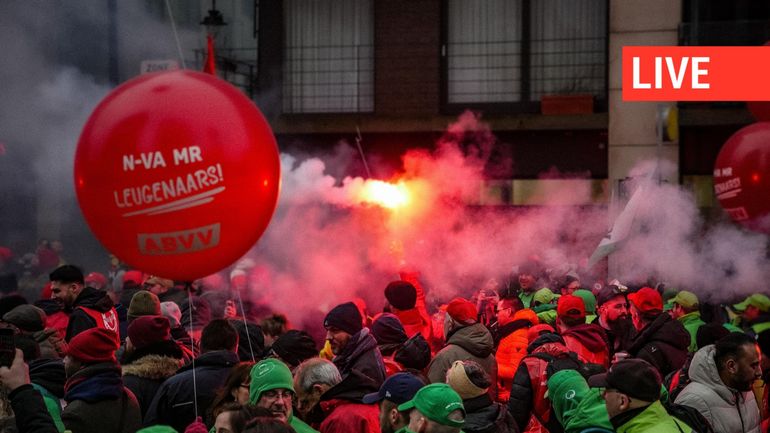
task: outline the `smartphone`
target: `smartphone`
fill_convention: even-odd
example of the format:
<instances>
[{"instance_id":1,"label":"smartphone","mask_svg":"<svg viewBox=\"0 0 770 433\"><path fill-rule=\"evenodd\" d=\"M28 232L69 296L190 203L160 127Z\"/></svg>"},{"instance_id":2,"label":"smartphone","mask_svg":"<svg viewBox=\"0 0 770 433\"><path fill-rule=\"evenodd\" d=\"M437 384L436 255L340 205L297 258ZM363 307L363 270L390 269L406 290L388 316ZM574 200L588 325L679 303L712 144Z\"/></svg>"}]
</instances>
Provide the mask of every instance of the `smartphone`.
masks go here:
<instances>
[{"instance_id":1,"label":"smartphone","mask_svg":"<svg viewBox=\"0 0 770 433\"><path fill-rule=\"evenodd\" d=\"M15 356L15 331L10 328L0 328L0 366L10 367Z\"/></svg>"}]
</instances>

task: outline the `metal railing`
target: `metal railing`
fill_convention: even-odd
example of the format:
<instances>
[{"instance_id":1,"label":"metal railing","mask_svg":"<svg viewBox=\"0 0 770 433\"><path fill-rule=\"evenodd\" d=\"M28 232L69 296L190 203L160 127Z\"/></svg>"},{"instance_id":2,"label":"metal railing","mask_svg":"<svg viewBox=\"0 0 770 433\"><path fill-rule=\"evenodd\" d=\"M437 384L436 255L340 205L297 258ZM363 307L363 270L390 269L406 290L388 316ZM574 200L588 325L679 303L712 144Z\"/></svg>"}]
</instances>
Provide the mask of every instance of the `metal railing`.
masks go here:
<instances>
[{"instance_id":1,"label":"metal railing","mask_svg":"<svg viewBox=\"0 0 770 433\"><path fill-rule=\"evenodd\" d=\"M216 51L216 68L218 76L244 91L244 92L251 100L256 96L258 85L257 52L257 48L221 48ZM198 70L202 70L207 55L206 50L200 49L195 49L195 63Z\"/></svg>"}]
</instances>

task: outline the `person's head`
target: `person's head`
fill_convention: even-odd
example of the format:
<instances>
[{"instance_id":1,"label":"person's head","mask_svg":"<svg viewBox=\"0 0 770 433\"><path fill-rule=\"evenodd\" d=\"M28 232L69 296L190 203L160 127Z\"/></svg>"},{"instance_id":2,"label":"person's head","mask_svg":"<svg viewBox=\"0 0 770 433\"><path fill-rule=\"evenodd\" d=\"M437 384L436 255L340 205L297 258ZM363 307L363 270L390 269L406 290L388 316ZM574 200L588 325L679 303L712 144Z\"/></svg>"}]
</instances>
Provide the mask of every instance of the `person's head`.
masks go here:
<instances>
[{"instance_id":1,"label":"person's head","mask_svg":"<svg viewBox=\"0 0 770 433\"><path fill-rule=\"evenodd\" d=\"M264 337L264 343L265 347L270 347L277 338L287 332L289 325L287 317L283 314L272 314L260 322L260 326Z\"/></svg>"},{"instance_id":2,"label":"person's head","mask_svg":"<svg viewBox=\"0 0 770 433\"><path fill-rule=\"evenodd\" d=\"M519 297L515 297L513 298L504 298L498 301L497 310L497 319L499 324L504 325L511 322L516 312L523 309L523 304Z\"/></svg>"},{"instance_id":3,"label":"person's head","mask_svg":"<svg viewBox=\"0 0 770 433\"><path fill-rule=\"evenodd\" d=\"M71 265L63 265L53 270L49 275L49 279L51 283L51 298L66 307L71 307L85 286L84 277L82 272L78 267Z\"/></svg>"},{"instance_id":4,"label":"person's head","mask_svg":"<svg viewBox=\"0 0 770 433\"><path fill-rule=\"evenodd\" d=\"M743 302L734 305L735 310L739 312L744 320L749 323L756 321L762 314L770 311L770 298L763 294L753 294L745 299Z\"/></svg>"},{"instance_id":5,"label":"person's head","mask_svg":"<svg viewBox=\"0 0 770 433\"><path fill-rule=\"evenodd\" d=\"M390 306L397 310L403 311L415 308L417 293L414 285L406 281L399 280L390 282L385 289L385 296Z\"/></svg>"},{"instance_id":6,"label":"person's head","mask_svg":"<svg viewBox=\"0 0 770 433\"><path fill-rule=\"evenodd\" d=\"M557 319L560 326L564 328L571 328L581 324L585 324L586 316L585 306L582 298L572 295L564 295L559 298L557 306Z\"/></svg>"},{"instance_id":7,"label":"person's head","mask_svg":"<svg viewBox=\"0 0 770 433\"><path fill-rule=\"evenodd\" d=\"M236 330L239 337L239 341L237 353L240 361L248 361L257 362L262 359L265 350L264 339L261 327L253 322L242 319L230 319L230 323Z\"/></svg>"},{"instance_id":8,"label":"person's head","mask_svg":"<svg viewBox=\"0 0 770 433\"><path fill-rule=\"evenodd\" d=\"M131 321L139 317L150 315L154 316L161 315L160 301L157 295L145 290L140 290L133 295L129 304L127 316L129 321Z\"/></svg>"},{"instance_id":9,"label":"person's head","mask_svg":"<svg viewBox=\"0 0 770 433\"><path fill-rule=\"evenodd\" d=\"M532 301L532 306L535 307L540 305L549 304L553 304L557 299L556 295L549 288L545 287L537 290L534 294Z\"/></svg>"},{"instance_id":10,"label":"person's head","mask_svg":"<svg viewBox=\"0 0 770 433\"><path fill-rule=\"evenodd\" d=\"M566 275L560 282L560 295L570 295L580 288L580 281L578 277L574 275Z\"/></svg>"},{"instance_id":11,"label":"person's head","mask_svg":"<svg viewBox=\"0 0 770 433\"><path fill-rule=\"evenodd\" d=\"M381 386L378 392L368 394L363 397L363 404L379 404L380 412L379 418L381 433L394 433L407 425L409 420L409 416L408 412L399 412L398 406L412 399L418 390L425 385L419 378L410 373L403 373L395 374L386 379Z\"/></svg>"},{"instance_id":12,"label":"person's head","mask_svg":"<svg viewBox=\"0 0 770 433\"><path fill-rule=\"evenodd\" d=\"M322 394L332 387L341 382L342 378L338 369L332 362L321 358L311 358L301 363L296 369L293 381L293 385L297 395L297 409L301 415L305 415L311 411L320 400Z\"/></svg>"},{"instance_id":13,"label":"person's head","mask_svg":"<svg viewBox=\"0 0 770 433\"><path fill-rule=\"evenodd\" d=\"M161 314L169 319L170 324L172 328L180 327L181 323L181 309L175 302L171 301L166 301L160 303Z\"/></svg>"},{"instance_id":14,"label":"person's head","mask_svg":"<svg viewBox=\"0 0 770 433\"><path fill-rule=\"evenodd\" d=\"M99 290L106 290L108 285L108 281L106 277L102 273L96 272L92 272L85 276L84 281L85 285Z\"/></svg>"},{"instance_id":15,"label":"person's head","mask_svg":"<svg viewBox=\"0 0 770 433\"><path fill-rule=\"evenodd\" d=\"M31 333L41 331L45 328L46 319L47 317L43 310L31 304L24 304L15 307L6 313L2 315L2 320L15 326L22 331Z\"/></svg>"},{"instance_id":16,"label":"person's head","mask_svg":"<svg viewBox=\"0 0 770 433\"><path fill-rule=\"evenodd\" d=\"M408 338L401 322L396 315L389 313L382 313L376 317L370 328L372 334L384 355L390 355L399 346L406 342Z\"/></svg>"},{"instance_id":17,"label":"person's head","mask_svg":"<svg viewBox=\"0 0 770 433\"><path fill-rule=\"evenodd\" d=\"M236 402L232 402L225 403L220 406L213 412L214 426L214 433L235 433L236 431L232 421L235 414L241 410L243 406Z\"/></svg>"},{"instance_id":18,"label":"person's head","mask_svg":"<svg viewBox=\"0 0 770 433\"><path fill-rule=\"evenodd\" d=\"M720 323L712 322L700 326L696 332L696 345L698 349L700 349L708 345L714 344L722 338L728 335L731 332Z\"/></svg>"},{"instance_id":19,"label":"person's head","mask_svg":"<svg viewBox=\"0 0 770 433\"><path fill-rule=\"evenodd\" d=\"M175 286L173 280L163 278L156 276L148 276L143 283L142 288L156 295L160 295L167 292L171 288Z\"/></svg>"},{"instance_id":20,"label":"person's head","mask_svg":"<svg viewBox=\"0 0 770 433\"><path fill-rule=\"evenodd\" d=\"M724 384L730 388L743 392L751 390L754 381L761 378L760 362L755 339L743 333L735 332L724 337L716 342L714 358L718 373Z\"/></svg>"},{"instance_id":21,"label":"person's head","mask_svg":"<svg viewBox=\"0 0 770 433\"><path fill-rule=\"evenodd\" d=\"M142 316L137 318L130 323L127 330L128 337L126 341L126 349L129 350L141 349L150 345L164 341L168 341L171 339L170 332L170 325L168 319L163 316L158 315L156 316Z\"/></svg>"},{"instance_id":22,"label":"person's head","mask_svg":"<svg viewBox=\"0 0 770 433\"><path fill-rule=\"evenodd\" d=\"M398 411L409 411L409 421L408 428L415 433L439 432L444 433L459 433L465 421L465 409L461 398L449 385L441 383L435 383L421 388L411 400L398 406Z\"/></svg>"},{"instance_id":23,"label":"person's head","mask_svg":"<svg viewBox=\"0 0 770 433\"><path fill-rule=\"evenodd\" d=\"M114 332L101 328L90 328L76 335L70 340L64 361L67 377L70 377L84 366L99 363L117 363L115 353L118 348L118 343Z\"/></svg>"},{"instance_id":24,"label":"person's head","mask_svg":"<svg viewBox=\"0 0 770 433\"><path fill-rule=\"evenodd\" d=\"M540 274L540 270L536 263L529 261L520 266L518 276L518 281L519 285L524 292L533 292L537 289L536 284Z\"/></svg>"},{"instance_id":25,"label":"person's head","mask_svg":"<svg viewBox=\"0 0 770 433\"><path fill-rule=\"evenodd\" d=\"M238 344L238 334L235 328L225 319L216 319L209 322L203 329L201 336L200 345L202 353L210 352L220 350L224 350L233 352L237 352Z\"/></svg>"},{"instance_id":26,"label":"person's head","mask_svg":"<svg viewBox=\"0 0 770 433\"><path fill-rule=\"evenodd\" d=\"M288 423L273 418L268 410L259 407L252 406L240 410L234 418L239 417L247 411L250 418L242 429L233 433L296 433L296 430L291 427Z\"/></svg>"},{"instance_id":27,"label":"person's head","mask_svg":"<svg viewBox=\"0 0 770 433\"><path fill-rule=\"evenodd\" d=\"M677 319L691 313L699 311L699 302L698 298L694 293L687 291L679 291L671 301L672 305L670 312L671 318Z\"/></svg>"},{"instance_id":28,"label":"person's head","mask_svg":"<svg viewBox=\"0 0 770 433\"><path fill-rule=\"evenodd\" d=\"M619 361L611 366L607 372L589 377L588 386L603 388L602 395L605 401L608 414L610 418L626 411L648 406L660 398L661 386L661 378L657 369L644 360L633 358Z\"/></svg>"},{"instance_id":29,"label":"person's head","mask_svg":"<svg viewBox=\"0 0 770 433\"><path fill-rule=\"evenodd\" d=\"M639 291L629 294L628 298L630 302L630 314L634 326L638 331L643 329L663 312L663 302L660 293L655 289L648 287L642 287Z\"/></svg>"},{"instance_id":30,"label":"person's head","mask_svg":"<svg viewBox=\"0 0 770 433\"><path fill-rule=\"evenodd\" d=\"M477 362L469 360L464 361L458 360L453 363L446 373L446 383L452 387L464 401L481 396L486 393L491 384L491 380L489 374Z\"/></svg>"},{"instance_id":31,"label":"person's head","mask_svg":"<svg viewBox=\"0 0 770 433\"><path fill-rule=\"evenodd\" d=\"M444 336L447 337L452 330L472 325L478 322L478 314L476 305L463 298L457 297L450 301L447 306L444 324Z\"/></svg>"},{"instance_id":32,"label":"person's head","mask_svg":"<svg viewBox=\"0 0 770 433\"><path fill-rule=\"evenodd\" d=\"M627 319L629 314L628 307L628 301L625 292L620 290L619 286L615 285L609 285L603 287L599 292L596 298L597 304L597 313L600 318L600 322L608 326L619 321Z\"/></svg>"},{"instance_id":33,"label":"person's head","mask_svg":"<svg viewBox=\"0 0 770 433\"><path fill-rule=\"evenodd\" d=\"M316 343L307 332L299 330L289 330L274 341L270 349L270 355L276 357L286 363L292 369L296 368L299 364L308 359L318 356L318 349Z\"/></svg>"},{"instance_id":34,"label":"person's head","mask_svg":"<svg viewBox=\"0 0 770 433\"><path fill-rule=\"evenodd\" d=\"M270 358L261 361L254 365L250 372L251 380L249 394L249 403L264 408L270 411L273 417L284 422L289 422L292 416L292 403L295 395L292 374L286 365L279 360Z\"/></svg>"},{"instance_id":35,"label":"person's head","mask_svg":"<svg viewBox=\"0 0 770 433\"><path fill-rule=\"evenodd\" d=\"M254 363L250 362L242 362L231 368L223 386L219 389L211 405L212 418L216 418L229 405L236 404L240 406L249 404L250 382L251 380L250 373Z\"/></svg>"},{"instance_id":36,"label":"person's head","mask_svg":"<svg viewBox=\"0 0 770 433\"><path fill-rule=\"evenodd\" d=\"M323 323L326 333L326 340L330 342L331 349L334 355L339 355L347 345L352 336L356 334L363 329L362 318L358 308L352 301L335 306L326 316Z\"/></svg>"}]
</instances>

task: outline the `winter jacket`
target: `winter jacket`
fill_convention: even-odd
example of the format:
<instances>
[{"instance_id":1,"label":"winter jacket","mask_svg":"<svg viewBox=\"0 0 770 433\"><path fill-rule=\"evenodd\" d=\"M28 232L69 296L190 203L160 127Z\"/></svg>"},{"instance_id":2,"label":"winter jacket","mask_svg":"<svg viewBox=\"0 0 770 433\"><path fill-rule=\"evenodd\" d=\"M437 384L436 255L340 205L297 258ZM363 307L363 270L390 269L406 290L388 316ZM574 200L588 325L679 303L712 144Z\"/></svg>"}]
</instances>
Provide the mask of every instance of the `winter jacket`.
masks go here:
<instances>
[{"instance_id":1,"label":"winter jacket","mask_svg":"<svg viewBox=\"0 0 770 433\"><path fill-rule=\"evenodd\" d=\"M184 431L187 426L195 420L194 390L197 390L197 409L199 414L205 414L212 402L218 389L224 384L231 368L239 361L236 353L223 350L204 353L194 360L195 372L192 363L185 365L175 375L164 381L156 393L144 417L144 426L159 424L169 425L178 431ZM195 373L195 388L193 382L193 373Z\"/></svg>"},{"instance_id":2,"label":"winter jacket","mask_svg":"<svg viewBox=\"0 0 770 433\"><path fill-rule=\"evenodd\" d=\"M495 356L497 363L498 370L497 374L498 382L498 401L507 402L509 397L514 376L521 360L527 354L526 350L529 343L527 334L529 327L539 323L536 314L531 309L523 309L516 312L513 317L511 322L499 327L497 334L499 342Z\"/></svg>"},{"instance_id":3,"label":"winter jacket","mask_svg":"<svg viewBox=\"0 0 770 433\"><path fill-rule=\"evenodd\" d=\"M38 390L43 397L45 405L55 424L59 431L64 431L64 425L61 418L62 405L60 400L64 397L64 385L66 381L66 376L63 361L60 359L40 359L29 362L29 369L30 379L34 388Z\"/></svg>"},{"instance_id":4,"label":"winter jacket","mask_svg":"<svg viewBox=\"0 0 770 433\"><path fill-rule=\"evenodd\" d=\"M61 304L52 299L42 299L35 302L34 305L42 309L46 314L46 319L45 328L55 329L58 333L60 338L64 339L66 335L66 330L68 326L69 318L69 313L64 311Z\"/></svg>"},{"instance_id":5,"label":"winter jacket","mask_svg":"<svg viewBox=\"0 0 770 433\"><path fill-rule=\"evenodd\" d=\"M602 365L605 369L609 367L610 358L609 349L609 343L605 331L601 326L587 323L572 327L562 332L562 336L568 349L576 353L583 362Z\"/></svg>"},{"instance_id":6,"label":"winter jacket","mask_svg":"<svg viewBox=\"0 0 770 433\"><path fill-rule=\"evenodd\" d=\"M339 355L333 357L333 362L338 368L343 379L355 369L374 380L378 387L385 381L385 366L375 339L371 334L368 328L364 328L352 336Z\"/></svg>"},{"instance_id":7,"label":"winter jacket","mask_svg":"<svg viewBox=\"0 0 770 433\"><path fill-rule=\"evenodd\" d=\"M322 395L313 415L316 419L323 418L319 427L320 433L379 433L379 406L363 404L362 400L364 395L371 392L377 392L379 388L371 378L357 371L353 370L343 381L328 390Z\"/></svg>"},{"instance_id":8,"label":"winter jacket","mask_svg":"<svg viewBox=\"0 0 770 433\"><path fill-rule=\"evenodd\" d=\"M466 412L466 416L463 424L462 431L466 433L518 433L519 431L513 418L504 405L493 401L488 394L481 394L483 395L463 401L463 405Z\"/></svg>"},{"instance_id":9,"label":"winter jacket","mask_svg":"<svg viewBox=\"0 0 770 433\"><path fill-rule=\"evenodd\" d=\"M132 391L137 398L143 419L157 391L165 380L174 375L182 365L183 354L176 343L170 340L155 343L123 356L123 379L126 387Z\"/></svg>"},{"instance_id":10,"label":"winter jacket","mask_svg":"<svg viewBox=\"0 0 770 433\"><path fill-rule=\"evenodd\" d=\"M557 372L547 381L547 385L549 398L552 403L553 413L564 428L565 433L578 433L590 428L601 428L611 431L613 428L608 416L605 403L599 388L590 388L581 374L574 370L562 370Z\"/></svg>"},{"instance_id":11,"label":"winter jacket","mask_svg":"<svg viewBox=\"0 0 770 433\"><path fill-rule=\"evenodd\" d=\"M698 410L711 424L715 432L726 433L760 433L760 418L759 409L752 391L741 392L727 387L720 378L714 358L715 352L715 345L708 345L696 352L690 365L689 372L690 382L679 395L676 399L676 403L692 407Z\"/></svg>"},{"instance_id":12,"label":"winter jacket","mask_svg":"<svg viewBox=\"0 0 770 433\"><path fill-rule=\"evenodd\" d=\"M57 330L52 328L46 328L32 334L32 338L38 343L40 350L40 359L51 359L62 358L66 355L68 346Z\"/></svg>"},{"instance_id":13,"label":"winter jacket","mask_svg":"<svg viewBox=\"0 0 770 433\"><path fill-rule=\"evenodd\" d=\"M9 393L8 397L10 401L15 417L16 424L20 433L59 433L49 413L39 392L34 389L32 385L27 384L19 387Z\"/></svg>"},{"instance_id":14,"label":"winter jacket","mask_svg":"<svg viewBox=\"0 0 770 433\"><path fill-rule=\"evenodd\" d=\"M667 313L662 313L644 328L634 337L628 350L631 356L645 360L657 368L662 377L682 367L687 358L690 341L690 335L681 323L672 319Z\"/></svg>"},{"instance_id":15,"label":"winter jacket","mask_svg":"<svg viewBox=\"0 0 770 433\"><path fill-rule=\"evenodd\" d=\"M484 325L478 323L457 329L448 337L446 346L438 352L428 367L428 378L431 383L445 383L446 373L454 361L461 360L471 360L480 364L489 375L492 382L490 389L490 396L497 397L497 362L494 356L494 342L491 334Z\"/></svg>"},{"instance_id":16,"label":"winter jacket","mask_svg":"<svg viewBox=\"0 0 770 433\"><path fill-rule=\"evenodd\" d=\"M62 420L66 429L79 433L132 433L141 428L141 413L135 397L123 384L119 365L108 362L88 365L82 368L70 377L65 386L65 398L67 405L62 412Z\"/></svg>"},{"instance_id":17,"label":"winter jacket","mask_svg":"<svg viewBox=\"0 0 770 433\"><path fill-rule=\"evenodd\" d=\"M704 325L705 323L701 318L700 312L696 311L681 316L677 319L686 329L690 336L690 343L688 349L689 352L695 352L698 350L696 340L697 331L700 327Z\"/></svg>"},{"instance_id":18,"label":"winter jacket","mask_svg":"<svg viewBox=\"0 0 770 433\"><path fill-rule=\"evenodd\" d=\"M117 344L119 345L119 323L117 314L112 301L109 297L106 292L89 287L85 287L74 301L73 310L69 318L66 334L65 341L69 342L74 336L90 328L99 327L107 329L115 332Z\"/></svg>"},{"instance_id":19,"label":"winter jacket","mask_svg":"<svg viewBox=\"0 0 770 433\"><path fill-rule=\"evenodd\" d=\"M32 385L41 395L47 410L59 432L64 432L65 428L61 416L62 407L60 399L52 394L52 393L42 386L32 383Z\"/></svg>"},{"instance_id":20,"label":"winter jacket","mask_svg":"<svg viewBox=\"0 0 770 433\"><path fill-rule=\"evenodd\" d=\"M601 319L598 315L591 323L601 326L604 330L607 336L609 345L609 351L611 359L616 352L627 351L630 345L635 332L630 317L622 319L609 329L601 324Z\"/></svg>"},{"instance_id":21,"label":"winter jacket","mask_svg":"<svg viewBox=\"0 0 770 433\"><path fill-rule=\"evenodd\" d=\"M610 420L618 433L689 433L693 431L687 424L669 415L659 400L649 406L626 412L617 415Z\"/></svg>"}]
</instances>

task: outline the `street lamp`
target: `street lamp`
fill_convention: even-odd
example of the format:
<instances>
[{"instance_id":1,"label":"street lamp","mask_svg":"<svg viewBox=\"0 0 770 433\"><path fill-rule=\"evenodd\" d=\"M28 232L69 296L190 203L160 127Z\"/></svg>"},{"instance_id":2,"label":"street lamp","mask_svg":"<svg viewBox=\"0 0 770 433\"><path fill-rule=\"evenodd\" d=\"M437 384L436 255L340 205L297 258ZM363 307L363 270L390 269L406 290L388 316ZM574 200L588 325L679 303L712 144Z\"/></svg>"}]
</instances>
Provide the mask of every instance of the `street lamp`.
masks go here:
<instances>
[{"instance_id":1,"label":"street lamp","mask_svg":"<svg viewBox=\"0 0 770 433\"><path fill-rule=\"evenodd\" d=\"M206 27L207 34L211 35L212 37L216 38L221 28L227 24L224 20L221 12L217 10L216 5L216 0L212 0L212 8L208 11L208 15L199 23Z\"/></svg>"}]
</instances>

